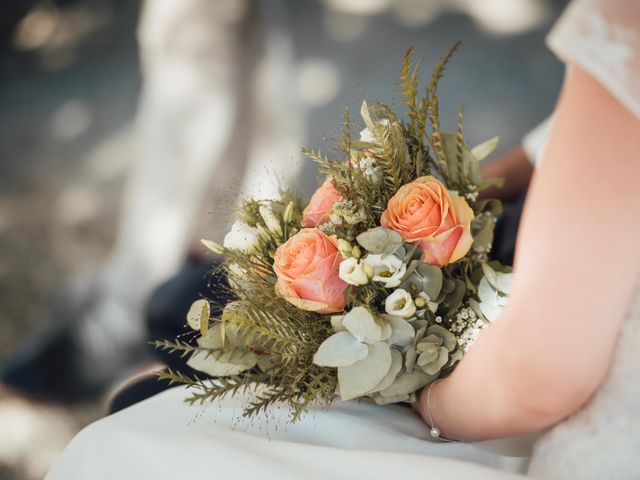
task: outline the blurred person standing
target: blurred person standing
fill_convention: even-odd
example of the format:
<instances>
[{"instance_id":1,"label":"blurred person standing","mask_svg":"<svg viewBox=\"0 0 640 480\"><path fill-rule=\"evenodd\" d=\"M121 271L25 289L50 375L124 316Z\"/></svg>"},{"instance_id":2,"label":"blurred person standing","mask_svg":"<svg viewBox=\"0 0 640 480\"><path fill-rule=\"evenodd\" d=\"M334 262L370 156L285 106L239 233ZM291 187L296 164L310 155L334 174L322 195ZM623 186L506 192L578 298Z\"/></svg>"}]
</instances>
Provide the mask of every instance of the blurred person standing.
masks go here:
<instances>
[{"instance_id":1,"label":"blurred person standing","mask_svg":"<svg viewBox=\"0 0 640 480\"><path fill-rule=\"evenodd\" d=\"M143 319L145 303L154 288L178 270L187 257L202 222L202 208L211 205L214 219L206 218L206 224L218 226L217 237L224 231L235 195L233 185L247 194L263 197L277 193L278 181L267 178L267 171L275 171L285 186L297 179L299 162L293 161L305 126L292 89L293 50L286 26L286 13L278 0L251 1L247 0L148 0L144 3L138 33L144 82L137 122L140 151L128 177L115 245L106 263L91 282L65 297L46 335L29 345L1 370L0 377L5 387L34 398L56 401L75 401L99 394L148 360Z\"/></svg>"}]
</instances>

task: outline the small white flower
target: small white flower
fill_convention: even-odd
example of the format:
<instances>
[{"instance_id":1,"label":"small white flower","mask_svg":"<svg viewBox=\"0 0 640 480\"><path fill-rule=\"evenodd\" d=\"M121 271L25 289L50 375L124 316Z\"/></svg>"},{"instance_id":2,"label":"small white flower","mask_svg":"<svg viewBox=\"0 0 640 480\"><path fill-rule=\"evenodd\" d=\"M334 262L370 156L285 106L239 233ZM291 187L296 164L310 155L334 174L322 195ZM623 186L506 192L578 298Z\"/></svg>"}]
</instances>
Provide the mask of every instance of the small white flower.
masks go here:
<instances>
[{"instance_id":1,"label":"small white flower","mask_svg":"<svg viewBox=\"0 0 640 480\"><path fill-rule=\"evenodd\" d=\"M352 255L353 246L346 240L342 239L338 239L337 241L337 245L341 255L345 258L351 257Z\"/></svg>"},{"instance_id":2,"label":"small white flower","mask_svg":"<svg viewBox=\"0 0 640 480\"><path fill-rule=\"evenodd\" d=\"M225 248L237 250L250 253L256 248L258 237L258 233L256 229L239 220L234 223L224 239L223 244Z\"/></svg>"},{"instance_id":3,"label":"small white flower","mask_svg":"<svg viewBox=\"0 0 640 480\"><path fill-rule=\"evenodd\" d=\"M368 283L369 279L365 272L363 265L354 257L350 257L341 262L339 269L339 278L351 285L364 285Z\"/></svg>"},{"instance_id":4,"label":"small white flower","mask_svg":"<svg viewBox=\"0 0 640 480\"><path fill-rule=\"evenodd\" d=\"M364 128L360 133L360 141L370 143L378 143L376 138L369 128ZM388 119L383 119L377 124L388 126L389 124L390 123Z\"/></svg>"},{"instance_id":5,"label":"small white flower","mask_svg":"<svg viewBox=\"0 0 640 480\"><path fill-rule=\"evenodd\" d=\"M486 276L482 278L478 288L478 295L480 299L479 307L486 319L492 322L496 321L502 313L506 306L508 301L508 296L511 292L513 277L513 273L507 273L495 272L496 278L496 285L492 285Z\"/></svg>"},{"instance_id":6,"label":"small white flower","mask_svg":"<svg viewBox=\"0 0 640 480\"><path fill-rule=\"evenodd\" d=\"M382 173L380 167L376 166L374 157L370 157L364 156L358 161L358 166L362 171L367 179L372 182L377 183L382 180Z\"/></svg>"},{"instance_id":7,"label":"small white flower","mask_svg":"<svg viewBox=\"0 0 640 480\"><path fill-rule=\"evenodd\" d=\"M416 313L416 307L410 294L405 289L397 289L385 299L385 311L390 315L405 318L410 318Z\"/></svg>"},{"instance_id":8,"label":"small white flower","mask_svg":"<svg viewBox=\"0 0 640 480\"><path fill-rule=\"evenodd\" d=\"M372 132L367 128L366 128L360 131L360 141L370 143L375 143L376 139Z\"/></svg>"},{"instance_id":9,"label":"small white flower","mask_svg":"<svg viewBox=\"0 0 640 480\"><path fill-rule=\"evenodd\" d=\"M399 285L406 272L406 266L402 260L393 254L370 254L365 257L364 262L371 270L372 274L372 280L378 282L383 283L386 288L392 288Z\"/></svg>"}]
</instances>

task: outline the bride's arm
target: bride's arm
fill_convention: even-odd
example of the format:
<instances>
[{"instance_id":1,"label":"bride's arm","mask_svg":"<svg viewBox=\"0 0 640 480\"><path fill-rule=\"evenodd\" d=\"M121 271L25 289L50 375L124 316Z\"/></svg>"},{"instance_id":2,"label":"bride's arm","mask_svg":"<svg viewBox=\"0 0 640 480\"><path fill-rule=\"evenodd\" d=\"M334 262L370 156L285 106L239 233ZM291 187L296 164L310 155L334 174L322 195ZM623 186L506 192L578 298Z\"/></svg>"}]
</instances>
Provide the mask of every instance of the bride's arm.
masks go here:
<instances>
[{"instance_id":1,"label":"bride's arm","mask_svg":"<svg viewBox=\"0 0 640 480\"><path fill-rule=\"evenodd\" d=\"M510 303L500 320L485 331L451 376L435 385L431 391L432 419L446 437L465 440L478 440L535 431L554 424L576 410L589 399L605 378L615 347L618 333L640 269L640 121L621 105L600 83L579 68L571 68L558 104L554 125L544 159L533 180L520 231L515 265L516 281ZM427 422L426 395L422 394L417 407Z\"/></svg>"}]
</instances>

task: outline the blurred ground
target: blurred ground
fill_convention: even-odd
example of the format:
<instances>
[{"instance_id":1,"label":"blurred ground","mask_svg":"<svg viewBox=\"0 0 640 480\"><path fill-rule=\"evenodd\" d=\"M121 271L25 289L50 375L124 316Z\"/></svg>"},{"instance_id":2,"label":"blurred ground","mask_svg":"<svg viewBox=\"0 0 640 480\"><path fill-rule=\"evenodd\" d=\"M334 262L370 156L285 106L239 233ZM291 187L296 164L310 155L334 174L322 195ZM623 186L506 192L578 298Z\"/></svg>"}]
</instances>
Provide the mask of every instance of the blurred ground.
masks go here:
<instances>
[{"instance_id":1,"label":"blurred ground","mask_svg":"<svg viewBox=\"0 0 640 480\"><path fill-rule=\"evenodd\" d=\"M13 1L0 5L3 46L0 52L0 363L28 337L44 328L50 303L68 282L85 278L105 256L113 239L123 180L135 153L134 117L141 81L135 37L139 3L128 0ZM427 66L457 38L464 44L448 69L440 92L445 123L451 126L461 102L465 109L465 131L473 144L499 133L502 138L500 152L517 144L522 135L550 112L561 83L562 67L544 47L544 35L561 9L561 2L534 0L449 1L439 0L344 0L306 1L284 0L279 4L295 44L297 92L308 113L308 147L330 148L324 138L338 131L342 105L347 103L355 114L363 98L392 101L401 54L408 45L415 45L418 54L428 53ZM37 479L75 431L101 412L102 405L87 405L68 410L28 410L22 402L0 400L0 479ZM301 181L307 191L316 181L311 168ZM9 26L11 14L20 19L15 28Z\"/></svg>"}]
</instances>

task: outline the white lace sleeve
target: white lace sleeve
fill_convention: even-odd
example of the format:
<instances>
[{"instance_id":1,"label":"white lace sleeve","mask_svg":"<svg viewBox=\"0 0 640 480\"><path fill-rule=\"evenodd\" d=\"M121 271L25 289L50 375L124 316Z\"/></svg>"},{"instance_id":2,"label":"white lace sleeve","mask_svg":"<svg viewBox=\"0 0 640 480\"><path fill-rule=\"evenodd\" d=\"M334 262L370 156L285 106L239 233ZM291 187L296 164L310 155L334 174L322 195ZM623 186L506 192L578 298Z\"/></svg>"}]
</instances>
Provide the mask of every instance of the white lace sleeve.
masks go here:
<instances>
[{"instance_id":1,"label":"white lace sleeve","mask_svg":"<svg viewBox=\"0 0 640 480\"><path fill-rule=\"evenodd\" d=\"M640 0L573 0L554 27L547 38L548 46L563 62L580 66L596 78L627 108L640 119Z\"/></svg>"}]
</instances>

